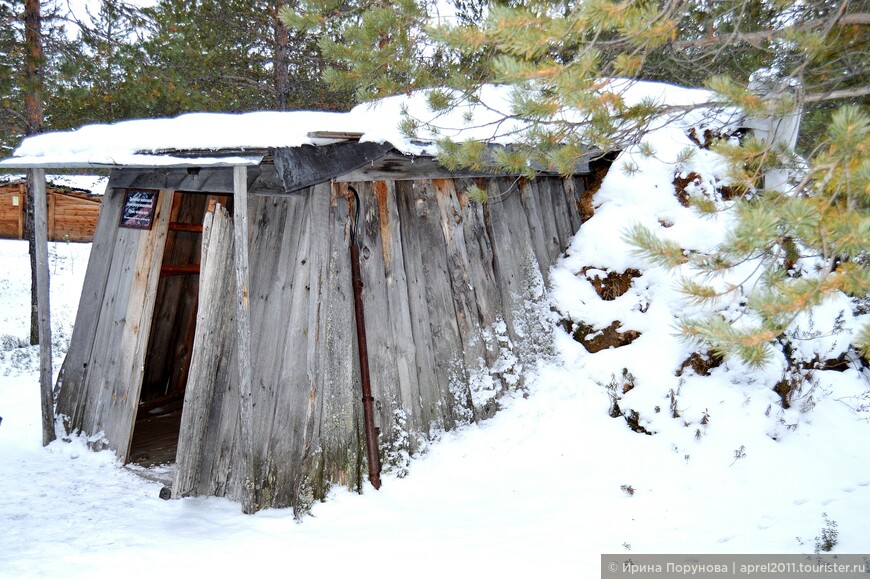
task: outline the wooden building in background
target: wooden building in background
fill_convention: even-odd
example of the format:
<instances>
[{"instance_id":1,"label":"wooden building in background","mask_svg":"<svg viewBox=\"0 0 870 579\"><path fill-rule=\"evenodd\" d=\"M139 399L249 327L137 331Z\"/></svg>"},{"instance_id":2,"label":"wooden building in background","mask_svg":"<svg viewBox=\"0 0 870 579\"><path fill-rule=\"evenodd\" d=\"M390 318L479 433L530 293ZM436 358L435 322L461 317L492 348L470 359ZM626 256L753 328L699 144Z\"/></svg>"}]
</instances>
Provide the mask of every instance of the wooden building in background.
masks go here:
<instances>
[{"instance_id":1,"label":"wooden building in background","mask_svg":"<svg viewBox=\"0 0 870 579\"><path fill-rule=\"evenodd\" d=\"M48 240L55 241L90 242L93 238L99 214L102 197L85 190L59 186L49 183L46 191L47 197L47 214ZM23 178L6 182L0 181L0 238L15 239L26 239L25 223L26 219L26 184Z\"/></svg>"}]
</instances>

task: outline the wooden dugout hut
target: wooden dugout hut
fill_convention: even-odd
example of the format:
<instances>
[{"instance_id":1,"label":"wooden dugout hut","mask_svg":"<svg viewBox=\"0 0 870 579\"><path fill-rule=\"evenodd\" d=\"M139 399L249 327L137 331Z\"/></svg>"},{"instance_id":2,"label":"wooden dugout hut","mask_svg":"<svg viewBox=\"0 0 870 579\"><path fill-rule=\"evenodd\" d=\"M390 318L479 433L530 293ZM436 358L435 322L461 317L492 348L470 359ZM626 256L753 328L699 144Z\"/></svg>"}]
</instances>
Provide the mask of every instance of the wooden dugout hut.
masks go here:
<instances>
[{"instance_id":1,"label":"wooden dugout hut","mask_svg":"<svg viewBox=\"0 0 870 579\"><path fill-rule=\"evenodd\" d=\"M328 131L307 130L301 144L285 136L282 146L269 136L233 137L243 147L229 147L203 137L196 148L188 138L163 138L180 146L155 150L133 137L125 155L111 144L137 130L187 136L182 122L221 122L215 115L188 115L173 120L128 122L92 130L91 137L113 148L110 158L63 149L63 134L46 146L31 138L3 166L44 168L95 165L112 169L97 228L70 347L54 389L55 411L66 431L87 435L95 447L109 446L124 461L176 459L172 496L215 495L241 500L245 511L288 506L302 512L336 483L361 490L368 459L361 387L361 359L370 372L379 462L399 464L440 430L492 414L500 394L517 386L524 368L548 350L545 289L548 271L581 224L584 198L595 165L581 160L572 178L544 174L531 181L505 175L447 171L432 156L400 138L365 141L371 130L335 131L336 124L354 126L353 112L326 118ZM357 340L351 243L357 245L365 339ZM473 203L464 192L473 183L489 192L486 205ZM225 116L256 134L255 114ZM268 113L317 123L303 113ZM71 143L88 139L84 129L67 135Z\"/></svg>"}]
</instances>

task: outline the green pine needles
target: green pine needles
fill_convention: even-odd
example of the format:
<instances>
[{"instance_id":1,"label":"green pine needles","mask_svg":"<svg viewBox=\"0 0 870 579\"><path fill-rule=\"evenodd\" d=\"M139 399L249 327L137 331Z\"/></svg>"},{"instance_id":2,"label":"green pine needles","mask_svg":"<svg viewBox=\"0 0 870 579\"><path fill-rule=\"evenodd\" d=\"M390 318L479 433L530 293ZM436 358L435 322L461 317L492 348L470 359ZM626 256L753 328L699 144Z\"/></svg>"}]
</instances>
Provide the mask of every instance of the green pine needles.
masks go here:
<instances>
[{"instance_id":1,"label":"green pine needles","mask_svg":"<svg viewBox=\"0 0 870 579\"><path fill-rule=\"evenodd\" d=\"M512 107L505 120L518 120L528 128L525 140L511 149L494 152L481 143L441 141L441 161L449 167L489 168L532 177L542 167L568 175L589 150L612 151L640 143L653 122L688 111L688 107L667 107L650 99L626 104L613 78L662 80L688 86L705 86L717 93L719 105L739 108L756 119L778 118L800 109L805 113L797 154L772 139L757 137L713 145L729 162L735 224L722 246L707 254L688 251L639 227L625 234L641 255L662 266L690 268L695 274L681 285L688 299L711 313L681 321L682 332L690 339L706 343L717 353L737 356L753 364L762 364L770 347L800 314L838 292L860 300L870 294L870 173L867 100L870 96L870 72L865 61L870 38L870 14L861 3L824 0L727 0L689 3L660 0L586 0L577 3L536 0L453 0L457 18L443 21L438 3L431 0L301 0L279 14L290 29L319 35L319 48L330 65L325 74L332 86L353 91L359 100L445 86L431 95L429 104L441 111L469 101L483 82L512 85ZM736 295L747 323L736 324L717 310L726 296L733 303ZM715 213L723 207L709 199L691 195L687 202L701 212ZM798 175L799 182L764 188L764 178L774 173ZM763 70L772 71L766 91L750 85L750 74ZM855 345L870 357L870 327L860 329ZM691 161L692 149L680 153L675 172ZM423 127L411 118L402 127L409 134ZM750 265L744 280L724 281ZM485 203L485 192L474 190L469 196ZM627 162L622 168L628 175L640 168ZM641 146L642 157L656 155L652 148Z\"/></svg>"}]
</instances>

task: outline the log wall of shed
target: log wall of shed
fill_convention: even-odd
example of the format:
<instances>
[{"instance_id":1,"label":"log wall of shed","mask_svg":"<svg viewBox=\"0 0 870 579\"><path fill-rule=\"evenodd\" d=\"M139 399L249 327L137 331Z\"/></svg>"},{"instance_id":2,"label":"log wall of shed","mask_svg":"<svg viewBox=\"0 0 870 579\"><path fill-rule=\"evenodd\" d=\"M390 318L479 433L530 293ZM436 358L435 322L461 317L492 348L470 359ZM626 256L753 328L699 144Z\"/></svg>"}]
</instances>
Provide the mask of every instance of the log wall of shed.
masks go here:
<instances>
[{"instance_id":1,"label":"log wall of shed","mask_svg":"<svg viewBox=\"0 0 870 579\"><path fill-rule=\"evenodd\" d=\"M549 267L562 252L579 224L579 197L584 190L583 178L566 180L551 178L528 181L504 178L478 183L490 188L490 202L483 206L470 201L463 192L472 183L450 180L383 181L316 185L293 196L261 196L252 198L250 247L255 499L258 508L290 506L301 512L336 484L359 490L366 468L349 257L351 186L362 198L360 237L369 358L379 426L382 460L400 469L406 454L414 452L440 430L493 414L499 394L519 386L521 365L532 363L549 349L544 289ZM238 392L231 302L235 293L229 215L217 213L205 231L199 314L180 439L173 496L218 495L240 499L242 490Z\"/></svg>"}]
</instances>

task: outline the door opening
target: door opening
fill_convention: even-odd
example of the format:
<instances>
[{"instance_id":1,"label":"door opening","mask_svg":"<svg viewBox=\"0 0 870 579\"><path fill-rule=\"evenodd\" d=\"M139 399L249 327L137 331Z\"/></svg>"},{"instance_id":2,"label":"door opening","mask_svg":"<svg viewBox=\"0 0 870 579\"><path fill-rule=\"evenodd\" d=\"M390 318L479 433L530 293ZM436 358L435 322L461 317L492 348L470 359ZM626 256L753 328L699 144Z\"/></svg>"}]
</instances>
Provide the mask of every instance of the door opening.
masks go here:
<instances>
[{"instance_id":1,"label":"door opening","mask_svg":"<svg viewBox=\"0 0 870 579\"><path fill-rule=\"evenodd\" d=\"M129 455L129 462L147 466L174 462L176 451L189 365L193 347L198 304L200 251L202 242L202 222L209 205L215 201L226 205L228 196L177 192L173 196L169 225L152 319L139 402Z\"/></svg>"}]
</instances>

